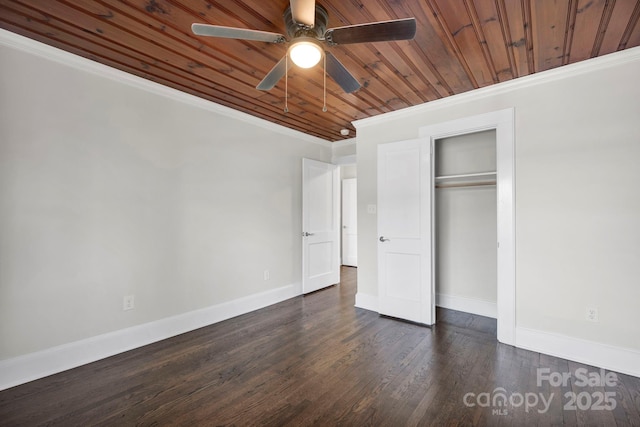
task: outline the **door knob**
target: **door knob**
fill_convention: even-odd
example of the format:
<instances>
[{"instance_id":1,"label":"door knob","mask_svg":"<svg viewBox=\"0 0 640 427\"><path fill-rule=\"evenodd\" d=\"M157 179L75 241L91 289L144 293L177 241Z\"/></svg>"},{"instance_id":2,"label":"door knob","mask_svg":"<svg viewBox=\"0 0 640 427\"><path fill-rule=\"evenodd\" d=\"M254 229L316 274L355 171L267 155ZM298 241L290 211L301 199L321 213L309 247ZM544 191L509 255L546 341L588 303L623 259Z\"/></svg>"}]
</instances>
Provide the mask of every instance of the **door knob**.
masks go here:
<instances>
[{"instance_id":1,"label":"door knob","mask_svg":"<svg viewBox=\"0 0 640 427\"><path fill-rule=\"evenodd\" d=\"M314 235L314 233L304 232L302 234L303 237L306 237Z\"/></svg>"},{"instance_id":2,"label":"door knob","mask_svg":"<svg viewBox=\"0 0 640 427\"><path fill-rule=\"evenodd\" d=\"M379 241L381 242L385 242L390 240L391 239L385 238L383 237L385 236L380 236Z\"/></svg>"}]
</instances>

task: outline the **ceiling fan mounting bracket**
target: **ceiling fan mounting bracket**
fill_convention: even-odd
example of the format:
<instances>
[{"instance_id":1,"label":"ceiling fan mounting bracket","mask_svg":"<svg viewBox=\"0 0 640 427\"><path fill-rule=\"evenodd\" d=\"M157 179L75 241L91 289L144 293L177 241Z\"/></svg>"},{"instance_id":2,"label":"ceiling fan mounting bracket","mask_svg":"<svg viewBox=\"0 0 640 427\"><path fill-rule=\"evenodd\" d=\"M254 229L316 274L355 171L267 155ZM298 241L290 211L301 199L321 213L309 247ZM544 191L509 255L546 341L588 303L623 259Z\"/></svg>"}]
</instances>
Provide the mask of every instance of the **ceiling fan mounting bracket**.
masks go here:
<instances>
[{"instance_id":1,"label":"ceiling fan mounting bracket","mask_svg":"<svg viewBox=\"0 0 640 427\"><path fill-rule=\"evenodd\" d=\"M290 6L284 11L283 16L288 36L292 39L300 37L310 37L322 40L328 23L328 13L326 9L316 3L315 8L315 24L311 26L295 22Z\"/></svg>"}]
</instances>

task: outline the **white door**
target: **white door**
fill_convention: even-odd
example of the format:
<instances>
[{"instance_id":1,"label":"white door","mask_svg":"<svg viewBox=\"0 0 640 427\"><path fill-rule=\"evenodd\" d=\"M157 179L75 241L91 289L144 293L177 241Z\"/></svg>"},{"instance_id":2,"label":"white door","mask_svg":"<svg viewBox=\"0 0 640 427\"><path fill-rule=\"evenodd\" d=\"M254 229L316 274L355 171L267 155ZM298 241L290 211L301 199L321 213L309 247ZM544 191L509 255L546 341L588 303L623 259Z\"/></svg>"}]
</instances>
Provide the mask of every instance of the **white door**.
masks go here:
<instances>
[{"instance_id":1,"label":"white door","mask_svg":"<svg viewBox=\"0 0 640 427\"><path fill-rule=\"evenodd\" d=\"M303 159L302 236L302 270L303 274L302 285L302 293L309 293L337 283L340 279L340 229L339 206L339 166L308 159Z\"/></svg>"},{"instance_id":2,"label":"white door","mask_svg":"<svg viewBox=\"0 0 640 427\"><path fill-rule=\"evenodd\" d=\"M432 251L431 172L430 139L417 139L378 145L378 258L379 310L381 314L429 325L434 323L433 303L431 252Z\"/></svg>"},{"instance_id":3,"label":"white door","mask_svg":"<svg viewBox=\"0 0 640 427\"><path fill-rule=\"evenodd\" d=\"M342 265L357 267L357 181L354 177L342 180Z\"/></svg>"}]
</instances>

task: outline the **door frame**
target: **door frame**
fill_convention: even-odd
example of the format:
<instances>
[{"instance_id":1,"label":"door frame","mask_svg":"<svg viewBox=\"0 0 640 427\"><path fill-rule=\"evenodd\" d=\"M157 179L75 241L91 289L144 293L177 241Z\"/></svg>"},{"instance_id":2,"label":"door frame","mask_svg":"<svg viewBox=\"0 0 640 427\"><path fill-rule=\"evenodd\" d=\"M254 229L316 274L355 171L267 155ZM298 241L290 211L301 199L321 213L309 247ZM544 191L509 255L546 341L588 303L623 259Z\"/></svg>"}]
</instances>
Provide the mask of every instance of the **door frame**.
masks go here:
<instances>
[{"instance_id":1,"label":"door frame","mask_svg":"<svg viewBox=\"0 0 640 427\"><path fill-rule=\"evenodd\" d=\"M515 311L516 302L515 297L515 145L515 134L514 130L515 114L514 107L503 110L482 114L422 127L418 130L420 137L429 139L430 153L434 154L434 144L436 140L489 130L496 130L497 180L497 315L497 338L500 342L515 346L515 326L516 322ZM432 269L431 286L433 322L435 322L435 243L432 239ZM435 230L435 203L433 197L430 202L432 215L432 234ZM432 154L431 159L431 183L434 183L434 160Z\"/></svg>"}]
</instances>

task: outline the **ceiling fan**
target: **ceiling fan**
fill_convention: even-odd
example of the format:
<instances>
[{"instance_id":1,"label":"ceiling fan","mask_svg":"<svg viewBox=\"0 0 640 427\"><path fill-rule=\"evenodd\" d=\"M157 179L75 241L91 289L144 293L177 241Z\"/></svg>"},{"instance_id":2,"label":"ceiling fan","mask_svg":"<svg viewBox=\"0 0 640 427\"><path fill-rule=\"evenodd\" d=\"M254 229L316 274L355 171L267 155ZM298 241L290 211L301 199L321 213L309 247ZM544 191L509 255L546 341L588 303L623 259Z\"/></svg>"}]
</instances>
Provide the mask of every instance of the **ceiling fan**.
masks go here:
<instances>
[{"instance_id":1,"label":"ceiling fan","mask_svg":"<svg viewBox=\"0 0 640 427\"><path fill-rule=\"evenodd\" d=\"M360 83L331 52L323 50L321 41L330 46L383 41L409 40L414 38L416 30L416 19L410 18L375 22L327 29L328 13L324 7L315 4L315 0L290 0L290 5L284 12L284 19L289 40L282 34L263 31L196 23L192 24L192 30L195 35L283 44L287 42L291 43L286 54L271 70L258 85L257 90L271 90L287 72L287 56L300 68L312 68L324 57L326 73L338 83L345 92L350 93L360 88Z\"/></svg>"}]
</instances>

